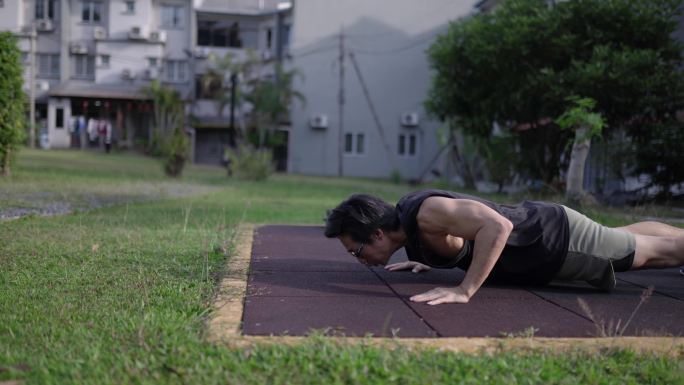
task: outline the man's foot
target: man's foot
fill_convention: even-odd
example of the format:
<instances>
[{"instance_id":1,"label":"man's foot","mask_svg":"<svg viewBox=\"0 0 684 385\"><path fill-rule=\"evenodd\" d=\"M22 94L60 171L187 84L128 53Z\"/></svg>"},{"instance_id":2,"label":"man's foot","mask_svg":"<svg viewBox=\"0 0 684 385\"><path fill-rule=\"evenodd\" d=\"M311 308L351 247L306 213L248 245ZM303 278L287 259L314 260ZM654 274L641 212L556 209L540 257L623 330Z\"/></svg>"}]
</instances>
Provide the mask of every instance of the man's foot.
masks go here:
<instances>
[{"instance_id":1,"label":"man's foot","mask_svg":"<svg viewBox=\"0 0 684 385\"><path fill-rule=\"evenodd\" d=\"M680 274L684 276L684 267L683 267L681 268L680 269Z\"/></svg>"}]
</instances>

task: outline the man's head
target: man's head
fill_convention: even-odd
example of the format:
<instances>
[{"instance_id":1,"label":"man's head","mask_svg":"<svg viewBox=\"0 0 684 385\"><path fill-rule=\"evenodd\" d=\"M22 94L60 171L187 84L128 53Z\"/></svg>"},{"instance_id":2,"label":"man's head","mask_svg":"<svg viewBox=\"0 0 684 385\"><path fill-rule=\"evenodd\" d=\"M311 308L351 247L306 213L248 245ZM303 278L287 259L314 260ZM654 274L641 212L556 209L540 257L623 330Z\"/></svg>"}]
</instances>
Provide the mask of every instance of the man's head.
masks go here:
<instances>
[{"instance_id":1,"label":"man's head","mask_svg":"<svg viewBox=\"0 0 684 385\"><path fill-rule=\"evenodd\" d=\"M395 208L387 202L373 196L361 194L354 194L327 214L325 236L331 238L339 238L345 248L363 263L371 265L386 264L394 250L387 234L399 230L400 224Z\"/></svg>"}]
</instances>

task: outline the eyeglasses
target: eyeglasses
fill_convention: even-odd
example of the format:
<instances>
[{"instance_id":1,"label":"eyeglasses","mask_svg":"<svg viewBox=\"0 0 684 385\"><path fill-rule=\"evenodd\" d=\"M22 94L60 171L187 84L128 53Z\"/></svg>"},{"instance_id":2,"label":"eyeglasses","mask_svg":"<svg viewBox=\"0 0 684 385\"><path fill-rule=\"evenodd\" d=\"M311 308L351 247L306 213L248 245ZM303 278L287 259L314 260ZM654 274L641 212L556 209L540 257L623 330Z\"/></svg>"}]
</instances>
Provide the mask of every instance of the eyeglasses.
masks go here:
<instances>
[{"instance_id":1,"label":"eyeglasses","mask_svg":"<svg viewBox=\"0 0 684 385\"><path fill-rule=\"evenodd\" d=\"M360 258L362 252L365 245L366 244L362 242L357 250L353 251L350 251L350 253L353 257L358 258Z\"/></svg>"}]
</instances>

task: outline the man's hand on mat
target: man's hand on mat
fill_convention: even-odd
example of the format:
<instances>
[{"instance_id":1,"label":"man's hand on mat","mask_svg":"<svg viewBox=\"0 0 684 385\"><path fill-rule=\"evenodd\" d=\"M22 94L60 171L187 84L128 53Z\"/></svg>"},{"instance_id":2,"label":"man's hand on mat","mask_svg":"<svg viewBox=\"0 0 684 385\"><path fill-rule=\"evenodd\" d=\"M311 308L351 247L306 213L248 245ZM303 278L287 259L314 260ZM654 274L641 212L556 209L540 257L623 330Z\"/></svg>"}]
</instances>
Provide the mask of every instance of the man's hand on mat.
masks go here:
<instances>
[{"instance_id":1,"label":"man's hand on mat","mask_svg":"<svg viewBox=\"0 0 684 385\"><path fill-rule=\"evenodd\" d=\"M410 300L414 302L426 302L430 305L435 305L445 303L468 303L470 297L460 286L447 288L443 287L438 287L427 292L410 297Z\"/></svg>"},{"instance_id":2,"label":"man's hand on mat","mask_svg":"<svg viewBox=\"0 0 684 385\"><path fill-rule=\"evenodd\" d=\"M430 267L421 263L412 261L408 261L404 262L396 263L385 266L385 270L392 271L410 270L414 273L418 273L422 271L427 271L431 269Z\"/></svg>"}]
</instances>

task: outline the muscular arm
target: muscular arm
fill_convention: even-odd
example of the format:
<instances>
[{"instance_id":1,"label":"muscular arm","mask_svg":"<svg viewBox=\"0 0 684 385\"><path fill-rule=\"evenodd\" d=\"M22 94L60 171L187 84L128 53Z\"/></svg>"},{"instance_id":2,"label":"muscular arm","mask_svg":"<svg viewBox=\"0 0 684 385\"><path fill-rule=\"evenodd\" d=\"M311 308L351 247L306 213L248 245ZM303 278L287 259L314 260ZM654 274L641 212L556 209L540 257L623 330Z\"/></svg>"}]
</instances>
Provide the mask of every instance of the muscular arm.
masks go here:
<instances>
[{"instance_id":1,"label":"muscular arm","mask_svg":"<svg viewBox=\"0 0 684 385\"><path fill-rule=\"evenodd\" d=\"M468 240L474 240L473 259L462 283L454 288L437 288L425 293L411 297L412 301L423 302L427 301L431 304L454 302L465 303L476 293L490 273L499 258L513 227L512 223L506 218L487 206L479 202L465 199L455 199L443 197L430 197L423 202L417 217L418 225L421 236L428 239L442 237L450 235Z\"/></svg>"}]
</instances>

